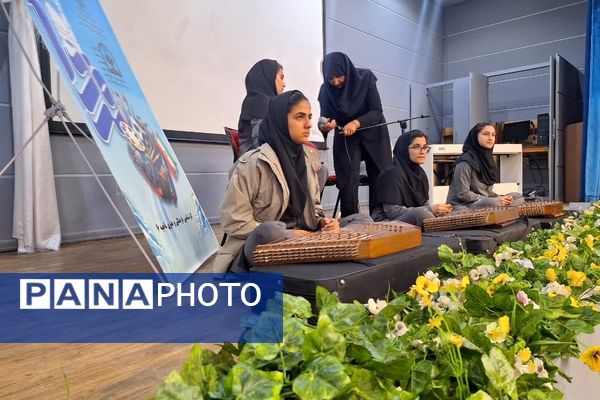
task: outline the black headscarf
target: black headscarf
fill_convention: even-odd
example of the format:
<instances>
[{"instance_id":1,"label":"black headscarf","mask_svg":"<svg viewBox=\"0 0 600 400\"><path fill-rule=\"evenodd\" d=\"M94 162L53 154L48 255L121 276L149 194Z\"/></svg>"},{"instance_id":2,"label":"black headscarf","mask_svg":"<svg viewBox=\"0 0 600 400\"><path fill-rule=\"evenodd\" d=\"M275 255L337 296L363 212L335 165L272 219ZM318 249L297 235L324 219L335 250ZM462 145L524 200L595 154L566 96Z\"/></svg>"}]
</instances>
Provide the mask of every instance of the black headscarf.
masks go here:
<instances>
[{"instance_id":1,"label":"black headscarf","mask_svg":"<svg viewBox=\"0 0 600 400\"><path fill-rule=\"evenodd\" d=\"M429 186L426 174L419 164L412 162L409 155L409 147L413 138L413 134L422 132L418 130L412 130L401 135L396 142L393 152L393 164L385 170L378 178L377 185L378 202L398 205L408 207L417 207L422 206L429 200Z\"/></svg>"},{"instance_id":2,"label":"black headscarf","mask_svg":"<svg viewBox=\"0 0 600 400\"><path fill-rule=\"evenodd\" d=\"M254 119L262 119L267 112L269 99L277 95L275 81L277 73L281 66L276 60L264 59L256 63L248 72L245 79L245 83L247 94L243 101L238 126L244 121L249 124Z\"/></svg>"},{"instance_id":3,"label":"black headscarf","mask_svg":"<svg viewBox=\"0 0 600 400\"><path fill-rule=\"evenodd\" d=\"M323 74L324 82L321 87L318 98L322 109L326 109L331 110L332 114L326 116L342 121L355 118L365 102L370 85L378 80L369 69L356 68L350 60L345 54L338 52L334 52L326 55L323 61ZM343 87L338 89L332 86L327 79L333 75L345 75L345 82Z\"/></svg>"},{"instance_id":4,"label":"black headscarf","mask_svg":"<svg viewBox=\"0 0 600 400\"><path fill-rule=\"evenodd\" d=\"M473 169L476 173L479 180L488 186L490 186L497 182L496 173L496 165L493 158L493 149L487 149L481 146L478 140L478 131L483 128L480 124L476 124L470 131L463 145L463 153L456 161L454 165L456 165L461 162L467 162ZM486 123L485 126L492 125Z\"/></svg>"},{"instance_id":5,"label":"black headscarf","mask_svg":"<svg viewBox=\"0 0 600 400\"><path fill-rule=\"evenodd\" d=\"M290 198L288 208L284 214L297 218L302 215L308 198L307 169L304 153L303 145L294 143L290 137L287 117L290 98L294 93L301 93L298 91L289 91L271 99L268 106L268 110L260 126L258 136L259 144L268 143L277 155L290 191Z\"/></svg>"}]
</instances>

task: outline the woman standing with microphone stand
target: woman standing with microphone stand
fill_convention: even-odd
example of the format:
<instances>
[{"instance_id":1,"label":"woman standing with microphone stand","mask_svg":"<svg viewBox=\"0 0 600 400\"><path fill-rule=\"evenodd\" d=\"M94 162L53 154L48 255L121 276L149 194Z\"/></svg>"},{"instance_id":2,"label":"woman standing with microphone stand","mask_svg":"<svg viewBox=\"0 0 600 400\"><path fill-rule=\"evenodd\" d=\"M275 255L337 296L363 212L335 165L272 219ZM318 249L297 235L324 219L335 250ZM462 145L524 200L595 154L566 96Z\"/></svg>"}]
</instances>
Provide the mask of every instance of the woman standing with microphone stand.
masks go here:
<instances>
[{"instance_id":1,"label":"woman standing with microphone stand","mask_svg":"<svg viewBox=\"0 0 600 400\"><path fill-rule=\"evenodd\" d=\"M338 52L326 54L323 63L323 72L324 82L321 86L318 99L320 103L322 117L319 120L319 128L325 137L330 130L337 128L342 134L334 136L333 152L335 169L341 202L341 216L344 217L359 212L358 190L360 174L360 161L365 161L369 185L369 207L371 213L376 205L375 186L376 180L381 171L391 164L391 148L389 134L386 124L356 132L360 128L385 123L379 94L376 85L377 78L370 70L355 67L345 54Z\"/></svg>"}]
</instances>

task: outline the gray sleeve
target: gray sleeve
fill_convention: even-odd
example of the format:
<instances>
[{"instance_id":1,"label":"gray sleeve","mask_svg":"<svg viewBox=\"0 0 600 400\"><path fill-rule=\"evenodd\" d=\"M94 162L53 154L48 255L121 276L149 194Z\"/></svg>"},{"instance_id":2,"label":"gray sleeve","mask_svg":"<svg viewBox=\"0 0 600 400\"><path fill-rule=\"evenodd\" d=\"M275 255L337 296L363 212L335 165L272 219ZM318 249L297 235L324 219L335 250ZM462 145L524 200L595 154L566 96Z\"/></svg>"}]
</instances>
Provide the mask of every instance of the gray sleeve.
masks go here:
<instances>
[{"instance_id":1,"label":"gray sleeve","mask_svg":"<svg viewBox=\"0 0 600 400\"><path fill-rule=\"evenodd\" d=\"M383 203L383 210L387 219L392 220L393 220L405 213L407 209L406 207L388 203Z\"/></svg>"},{"instance_id":2,"label":"gray sleeve","mask_svg":"<svg viewBox=\"0 0 600 400\"><path fill-rule=\"evenodd\" d=\"M455 165L452 181L452 185L455 192L455 196L461 203L470 203L477 200L482 196L470 190L471 189L472 167L465 162L462 162Z\"/></svg>"}]
</instances>

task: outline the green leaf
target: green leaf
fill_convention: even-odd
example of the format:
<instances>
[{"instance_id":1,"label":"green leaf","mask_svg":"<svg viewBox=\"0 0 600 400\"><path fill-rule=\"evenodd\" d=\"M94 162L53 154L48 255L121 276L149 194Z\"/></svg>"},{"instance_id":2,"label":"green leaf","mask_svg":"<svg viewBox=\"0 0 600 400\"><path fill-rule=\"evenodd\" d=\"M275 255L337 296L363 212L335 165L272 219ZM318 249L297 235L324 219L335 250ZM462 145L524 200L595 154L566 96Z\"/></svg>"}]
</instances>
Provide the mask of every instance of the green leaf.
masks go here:
<instances>
[{"instance_id":1,"label":"green leaf","mask_svg":"<svg viewBox=\"0 0 600 400\"><path fill-rule=\"evenodd\" d=\"M563 394L557 390L547 391L543 391L539 389L533 389L527 392L527 400L563 400Z\"/></svg>"},{"instance_id":2,"label":"green leaf","mask_svg":"<svg viewBox=\"0 0 600 400\"><path fill-rule=\"evenodd\" d=\"M316 329L312 332L306 334L303 346L303 355L306 360L310 360L322 354L330 354L340 360L344 359L346 348L346 341L343 335L336 331L335 327L328 316L325 314L321 314L318 321Z\"/></svg>"},{"instance_id":3,"label":"green leaf","mask_svg":"<svg viewBox=\"0 0 600 400\"><path fill-rule=\"evenodd\" d=\"M181 377L185 383L197 387L200 394L205 396L208 392L216 390L218 381L218 374L216 367L225 362L221 360L220 363L216 354L209 350L203 349L198 345L194 345L186 361L181 368ZM233 360L229 360L230 364L222 365L225 369L233 364Z\"/></svg>"},{"instance_id":4,"label":"green leaf","mask_svg":"<svg viewBox=\"0 0 600 400\"><path fill-rule=\"evenodd\" d=\"M513 369L500 349L493 347L488 355L484 354L481 359L488 377L492 386L501 394L504 393L514 400L518 399L516 380Z\"/></svg>"},{"instance_id":5,"label":"green leaf","mask_svg":"<svg viewBox=\"0 0 600 400\"><path fill-rule=\"evenodd\" d=\"M321 286L316 286L316 308L322 312L325 311L329 308L334 306L339 303L339 300L336 293L330 293L328 290Z\"/></svg>"},{"instance_id":6,"label":"green leaf","mask_svg":"<svg viewBox=\"0 0 600 400\"><path fill-rule=\"evenodd\" d=\"M464 306L473 316L477 317L481 317L490 315L491 311L495 305L493 300L484 289L477 285L473 284L472 285L468 285L465 291L465 301Z\"/></svg>"},{"instance_id":7,"label":"green leaf","mask_svg":"<svg viewBox=\"0 0 600 400\"><path fill-rule=\"evenodd\" d=\"M261 367L266 364L261 361L270 361L276 358L279 353L281 347L279 343L247 343L244 347L240 356L239 360L242 362L246 362L256 367Z\"/></svg>"},{"instance_id":8,"label":"green leaf","mask_svg":"<svg viewBox=\"0 0 600 400\"><path fill-rule=\"evenodd\" d=\"M368 370L362 368L352 367L351 372L352 390L349 399L362 399L366 400L379 399L384 399L388 397L387 391L395 389L390 383L386 389L380 382L375 374Z\"/></svg>"},{"instance_id":9,"label":"green leaf","mask_svg":"<svg viewBox=\"0 0 600 400\"><path fill-rule=\"evenodd\" d=\"M165 380L157 389L155 400L201 400L204 398L199 388L195 386L185 383L181 375L174 371L172 371Z\"/></svg>"},{"instance_id":10,"label":"green leaf","mask_svg":"<svg viewBox=\"0 0 600 400\"><path fill-rule=\"evenodd\" d=\"M540 323L544 317L544 313L539 310L531 310L522 318L518 318L514 325L517 331L517 336L527 341L535 335L540 333Z\"/></svg>"},{"instance_id":11,"label":"green leaf","mask_svg":"<svg viewBox=\"0 0 600 400\"><path fill-rule=\"evenodd\" d=\"M407 382L410 377L411 369L413 368L415 360L409 356L400 356L384 363L371 361L366 363L365 366L379 375L388 378L403 382Z\"/></svg>"},{"instance_id":12,"label":"green leaf","mask_svg":"<svg viewBox=\"0 0 600 400\"><path fill-rule=\"evenodd\" d=\"M493 399L490 395L485 392L481 390L478 391L467 398L467 400L493 400Z\"/></svg>"},{"instance_id":13,"label":"green leaf","mask_svg":"<svg viewBox=\"0 0 600 400\"><path fill-rule=\"evenodd\" d=\"M356 302L354 303L337 303L333 305L326 306L324 310L320 312L327 314L338 331L343 332L353 328L367 317L367 310L364 305Z\"/></svg>"},{"instance_id":14,"label":"green leaf","mask_svg":"<svg viewBox=\"0 0 600 400\"><path fill-rule=\"evenodd\" d=\"M435 366L432 361L426 360L421 360L412 368L410 381L409 388L410 391L417 394L424 392L427 387L431 385L431 381L435 376Z\"/></svg>"},{"instance_id":15,"label":"green leaf","mask_svg":"<svg viewBox=\"0 0 600 400\"><path fill-rule=\"evenodd\" d=\"M304 298L299 296L294 296L284 293L283 309L283 313L284 317L297 317L303 319L309 319L312 315L312 311L310 302Z\"/></svg>"},{"instance_id":16,"label":"green leaf","mask_svg":"<svg viewBox=\"0 0 600 400\"><path fill-rule=\"evenodd\" d=\"M271 399L275 400L280 398L280 392L283 385L283 374L279 371L266 372L255 369L247 363L239 363L232 368L228 377L232 394L236 399L253 400Z\"/></svg>"},{"instance_id":17,"label":"green leaf","mask_svg":"<svg viewBox=\"0 0 600 400\"><path fill-rule=\"evenodd\" d=\"M316 358L308 364L307 370L294 379L292 388L295 394L304 399L330 399L335 397L342 393L351 383L350 377L345 373L343 364L333 356L326 355Z\"/></svg>"},{"instance_id":18,"label":"green leaf","mask_svg":"<svg viewBox=\"0 0 600 400\"><path fill-rule=\"evenodd\" d=\"M444 244L443 244L438 247L438 256L441 262L452 263L454 262L454 251L448 245Z\"/></svg>"}]
</instances>

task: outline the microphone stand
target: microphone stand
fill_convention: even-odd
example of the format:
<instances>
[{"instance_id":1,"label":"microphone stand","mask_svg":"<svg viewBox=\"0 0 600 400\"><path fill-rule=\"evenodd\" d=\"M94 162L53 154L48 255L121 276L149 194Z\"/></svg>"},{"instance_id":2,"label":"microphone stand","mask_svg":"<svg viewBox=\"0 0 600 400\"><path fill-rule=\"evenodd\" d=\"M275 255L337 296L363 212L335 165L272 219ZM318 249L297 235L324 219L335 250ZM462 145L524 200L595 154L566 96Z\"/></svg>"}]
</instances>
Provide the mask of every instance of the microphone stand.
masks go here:
<instances>
[{"instance_id":1,"label":"microphone stand","mask_svg":"<svg viewBox=\"0 0 600 400\"><path fill-rule=\"evenodd\" d=\"M407 126L406 122L411 120L427 118L431 117L431 115L422 115L418 116L394 121L381 123L369 126L359 128L355 131L358 131L377 127L395 124L400 124L403 134Z\"/></svg>"}]
</instances>

